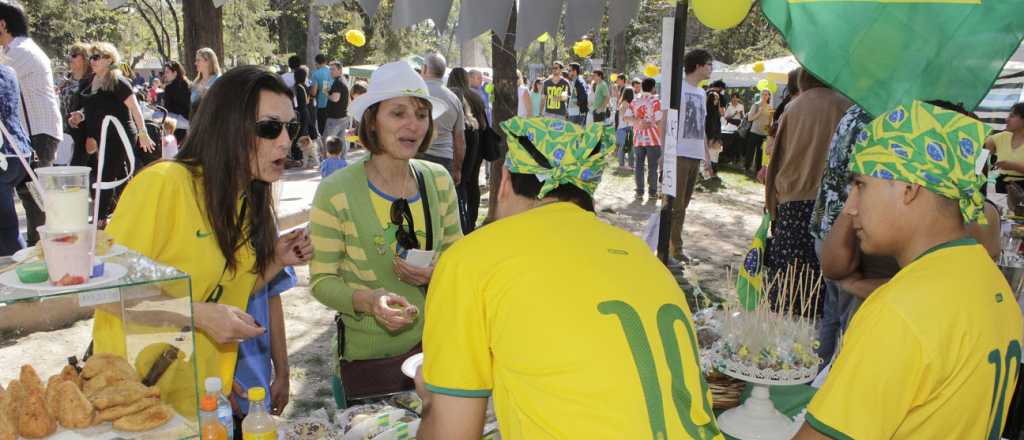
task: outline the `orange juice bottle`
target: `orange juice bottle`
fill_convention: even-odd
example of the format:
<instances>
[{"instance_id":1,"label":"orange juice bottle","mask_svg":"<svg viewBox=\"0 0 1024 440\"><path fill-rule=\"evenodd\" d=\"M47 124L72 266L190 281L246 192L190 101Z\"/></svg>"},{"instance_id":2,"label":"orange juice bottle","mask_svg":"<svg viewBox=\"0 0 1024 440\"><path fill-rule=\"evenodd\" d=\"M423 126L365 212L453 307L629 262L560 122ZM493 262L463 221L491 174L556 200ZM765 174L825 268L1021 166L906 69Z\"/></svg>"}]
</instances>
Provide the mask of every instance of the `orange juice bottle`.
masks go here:
<instances>
[{"instance_id":1,"label":"orange juice bottle","mask_svg":"<svg viewBox=\"0 0 1024 440\"><path fill-rule=\"evenodd\" d=\"M200 405L200 416L201 436L202 440L227 440L228 436L227 429L220 421L217 415L217 407L218 403L215 397L211 395L206 395L201 398Z\"/></svg>"}]
</instances>

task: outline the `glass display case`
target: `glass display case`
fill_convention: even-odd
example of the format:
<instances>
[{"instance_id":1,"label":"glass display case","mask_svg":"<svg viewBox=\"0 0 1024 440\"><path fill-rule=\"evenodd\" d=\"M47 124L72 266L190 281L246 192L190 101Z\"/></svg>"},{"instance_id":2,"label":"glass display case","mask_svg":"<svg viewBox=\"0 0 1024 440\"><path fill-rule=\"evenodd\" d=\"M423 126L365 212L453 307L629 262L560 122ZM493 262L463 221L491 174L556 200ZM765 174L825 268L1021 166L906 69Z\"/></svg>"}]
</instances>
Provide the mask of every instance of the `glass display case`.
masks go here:
<instances>
[{"instance_id":1,"label":"glass display case","mask_svg":"<svg viewBox=\"0 0 1024 440\"><path fill-rule=\"evenodd\" d=\"M5 391L0 392L0 411L9 411L8 420L13 419L21 438L39 438L38 433L26 435L25 422L38 424L27 429L47 433L43 437L61 439L90 438L112 439L135 438L185 439L198 437L198 379L194 363L195 347L189 277L176 269L162 265L121 247L105 257L102 276L95 273L87 284L65 287L53 286L47 281L34 284L21 283L15 271L20 265L10 257L0 257L0 383ZM33 389L37 395L41 390L46 412L33 414L36 419L26 421L26 408L39 404L39 396L32 397ZM74 380L76 387L60 386L61 381Z\"/></svg>"}]
</instances>

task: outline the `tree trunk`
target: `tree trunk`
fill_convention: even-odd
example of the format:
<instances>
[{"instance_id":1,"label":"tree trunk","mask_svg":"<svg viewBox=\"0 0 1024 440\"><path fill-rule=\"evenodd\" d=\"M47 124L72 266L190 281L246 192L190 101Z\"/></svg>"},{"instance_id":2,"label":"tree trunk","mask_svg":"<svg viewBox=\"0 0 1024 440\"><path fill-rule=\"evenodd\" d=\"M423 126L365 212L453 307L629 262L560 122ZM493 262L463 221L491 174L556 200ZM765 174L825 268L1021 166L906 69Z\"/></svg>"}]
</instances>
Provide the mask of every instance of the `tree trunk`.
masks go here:
<instances>
[{"instance_id":1,"label":"tree trunk","mask_svg":"<svg viewBox=\"0 0 1024 440\"><path fill-rule=\"evenodd\" d=\"M306 54L305 61L313 70L315 56L320 53L321 37L321 23L320 16L314 1L310 0L308 14L308 26L306 42Z\"/></svg>"},{"instance_id":2,"label":"tree trunk","mask_svg":"<svg viewBox=\"0 0 1024 440\"><path fill-rule=\"evenodd\" d=\"M212 0L182 0L182 10L184 26L184 68L188 70L189 75L194 77L196 73L195 64L195 53L202 48L210 48L217 54L219 59L224 59L223 48L223 12L221 8L217 8L213 5Z\"/></svg>"},{"instance_id":3,"label":"tree trunk","mask_svg":"<svg viewBox=\"0 0 1024 440\"><path fill-rule=\"evenodd\" d=\"M623 32L613 39L613 54L612 58L614 62L614 70L620 72L628 72L629 68L626 53L626 33ZM627 78L627 84L629 81Z\"/></svg>"},{"instance_id":4,"label":"tree trunk","mask_svg":"<svg viewBox=\"0 0 1024 440\"><path fill-rule=\"evenodd\" d=\"M489 183L488 212L488 220L494 220L494 216L500 184L505 154L507 147L504 134L499 127L502 122L516 116L518 104L517 87L517 70L515 50L517 11L513 5L504 39L500 39L497 32L492 32L492 62L494 78L494 97L492 115L492 124L500 135L502 140L499 149L501 153L498 159L490 163L491 170Z\"/></svg>"}]
</instances>

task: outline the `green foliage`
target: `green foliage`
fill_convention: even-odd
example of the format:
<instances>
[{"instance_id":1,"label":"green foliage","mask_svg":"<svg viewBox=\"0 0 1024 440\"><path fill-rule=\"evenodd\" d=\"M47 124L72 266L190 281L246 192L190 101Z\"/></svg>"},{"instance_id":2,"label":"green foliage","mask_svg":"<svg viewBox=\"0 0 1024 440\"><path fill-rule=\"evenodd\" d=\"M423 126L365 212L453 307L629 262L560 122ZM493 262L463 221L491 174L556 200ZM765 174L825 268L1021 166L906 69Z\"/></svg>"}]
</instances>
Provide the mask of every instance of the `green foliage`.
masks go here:
<instances>
[{"instance_id":1,"label":"green foliage","mask_svg":"<svg viewBox=\"0 0 1024 440\"><path fill-rule=\"evenodd\" d=\"M80 0L76 1L58 0L25 0L23 6L30 19L30 35L51 58L61 58L71 44L80 41L108 41L117 45L123 42L121 36L127 27L126 10L109 10L103 0Z\"/></svg>"},{"instance_id":2,"label":"green foliage","mask_svg":"<svg viewBox=\"0 0 1024 440\"><path fill-rule=\"evenodd\" d=\"M230 0L224 6L224 45L225 63L230 66L241 64L263 64L268 57L272 57L276 50L276 45L271 39L269 30L271 23L275 22L280 12L271 9L269 0Z\"/></svg>"}]
</instances>

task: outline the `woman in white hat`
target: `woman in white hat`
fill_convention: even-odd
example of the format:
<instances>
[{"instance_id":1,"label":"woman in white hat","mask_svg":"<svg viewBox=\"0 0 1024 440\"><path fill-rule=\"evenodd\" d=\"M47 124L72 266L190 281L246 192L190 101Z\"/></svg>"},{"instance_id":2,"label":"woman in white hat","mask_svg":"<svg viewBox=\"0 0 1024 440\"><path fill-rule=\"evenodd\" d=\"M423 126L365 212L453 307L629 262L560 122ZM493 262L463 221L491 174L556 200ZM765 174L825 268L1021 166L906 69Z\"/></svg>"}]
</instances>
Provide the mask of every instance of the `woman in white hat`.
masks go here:
<instances>
[{"instance_id":1,"label":"woman in white hat","mask_svg":"<svg viewBox=\"0 0 1024 440\"><path fill-rule=\"evenodd\" d=\"M382 65L371 77L367 93L352 101L350 112L359 125L359 141L370 152L369 158L336 172L319 184L309 224L316 253L310 267L313 296L337 312L338 332L336 351L339 367L333 385L339 408L352 401L415 388L413 382L400 373L400 365L406 358L421 351L422 321L419 315L437 256L462 236L453 179L443 167L413 158L431 145L435 119L444 113L446 104L430 96L425 82L405 61Z\"/></svg>"}]
</instances>

